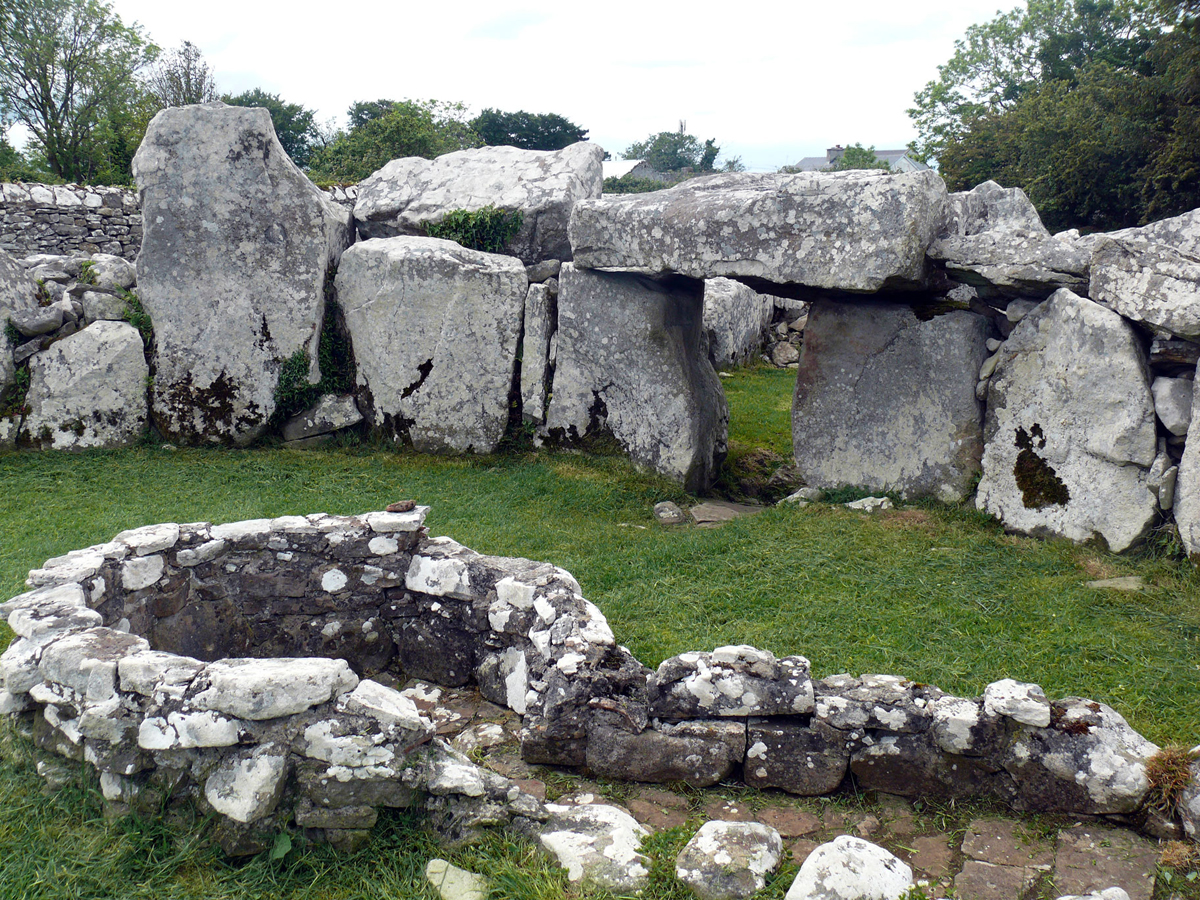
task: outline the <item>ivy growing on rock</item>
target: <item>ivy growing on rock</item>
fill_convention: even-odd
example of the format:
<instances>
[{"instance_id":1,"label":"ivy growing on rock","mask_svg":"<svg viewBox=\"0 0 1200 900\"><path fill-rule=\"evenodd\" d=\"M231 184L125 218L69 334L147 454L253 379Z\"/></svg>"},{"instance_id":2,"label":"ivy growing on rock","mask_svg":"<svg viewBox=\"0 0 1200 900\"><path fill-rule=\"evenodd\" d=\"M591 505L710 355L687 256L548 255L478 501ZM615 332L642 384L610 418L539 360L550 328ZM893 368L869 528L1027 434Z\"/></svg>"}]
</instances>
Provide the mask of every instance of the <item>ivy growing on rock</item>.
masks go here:
<instances>
[{"instance_id":1,"label":"ivy growing on rock","mask_svg":"<svg viewBox=\"0 0 1200 900\"><path fill-rule=\"evenodd\" d=\"M467 248L494 253L502 253L521 227L523 220L522 212L504 210L489 204L474 211L460 209L449 212L439 221L425 224L426 236L451 240Z\"/></svg>"}]
</instances>

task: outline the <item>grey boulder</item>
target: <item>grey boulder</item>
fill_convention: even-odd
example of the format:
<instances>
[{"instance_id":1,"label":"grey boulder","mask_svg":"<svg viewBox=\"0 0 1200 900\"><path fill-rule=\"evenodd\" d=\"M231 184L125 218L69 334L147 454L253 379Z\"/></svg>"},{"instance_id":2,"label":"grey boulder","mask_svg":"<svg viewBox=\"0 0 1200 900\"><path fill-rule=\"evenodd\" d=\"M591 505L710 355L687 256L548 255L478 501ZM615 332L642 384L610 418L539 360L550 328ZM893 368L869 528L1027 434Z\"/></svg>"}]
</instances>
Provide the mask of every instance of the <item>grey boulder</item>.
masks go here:
<instances>
[{"instance_id":1,"label":"grey boulder","mask_svg":"<svg viewBox=\"0 0 1200 900\"><path fill-rule=\"evenodd\" d=\"M1069 240L1050 235L1023 191L1018 188L1006 189L989 180L970 191L950 195L950 213L947 233L934 241L929 250L929 258L941 262L951 277L973 286L986 295L1045 297L1063 286L1079 290L1086 289L1089 258L1088 251Z\"/></svg>"},{"instance_id":2,"label":"grey boulder","mask_svg":"<svg viewBox=\"0 0 1200 900\"><path fill-rule=\"evenodd\" d=\"M288 441L298 440L332 433L358 424L364 419L352 395L323 395L314 407L294 417L284 424L282 431L283 438Z\"/></svg>"},{"instance_id":3,"label":"grey boulder","mask_svg":"<svg viewBox=\"0 0 1200 900\"><path fill-rule=\"evenodd\" d=\"M772 296L758 293L738 282L724 278L713 278L705 282L703 324L708 337L710 358L716 367L724 368L742 365L754 357L761 349L774 312L775 301Z\"/></svg>"},{"instance_id":4,"label":"grey boulder","mask_svg":"<svg viewBox=\"0 0 1200 900\"><path fill-rule=\"evenodd\" d=\"M349 213L309 181L283 151L266 110L211 104L166 109L154 117L132 164L146 222L138 268L140 300L155 324L156 373L151 406L155 423L169 440L186 443L249 443L264 431L275 408L274 396L283 362L301 352L310 360L310 381L320 377L315 362L323 318L325 277L353 236Z\"/></svg>"},{"instance_id":5,"label":"grey boulder","mask_svg":"<svg viewBox=\"0 0 1200 900\"><path fill-rule=\"evenodd\" d=\"M860 293L921 286L925 275L925 251L944 223L946 199L945 185L933 171L896 175L853 171L837 173L731 174L694 178L668 189L645 194L605 197L576 204L569 233L579 267L630 269L649 274L673 272L697 278L731 277L764 291L768 285L799 285Z\"/></svg>"},{"instance_id":6,"label":"grey boulder","mask_svg":"<svg viewBox=\"0 0 1200 900\"><path fill-rule=\"evenodd\" d=\"M704 824L679 854L676 861L676 877L688 887L699 900L745 900L765 887L766 875L778 868L783 852L782 840L778 831L766 825L752 822L711 821Z\"/></svg>"},{"instance_id":7,"label":"grey boulder","mask_svg":"<svg viewBox=\"0 0 1200 900\"><path fill-rule=\"evenodd\" d=\"M2 328L14 311L31 309L37 306L35 299L35 284L25 268L4 250L0 248L0 328Z\"/></svg>"},{"instance_id":8,"label":"grey boulder","mask_svg":"<svg viewBox=\"0 0 1200 900\"><path fill-rule=\"evenodd\" d=\"M502 146L455 151L430 160L412 156L391 161L360 184L354 214L361 237L370 238L425 234L424 225L439 222L451 211L462 209L473 211L487 205L522 213L522 225L505 250L529 264L552 259L571 260L571 246L567 238L567 226L573 205L579 200L601 196L603 148L588 142L580 142L556 151L535 151Z\"/></svg>"},{"instance_id":9,"label":"grey boulder","mask_svg":"<svg viewBox=\"0 0 1200 900\"><path fill-rule=\"evenodd\" d=\"M786 896L786 900L898 900L912 885L912 869L885 849L858 838L842 835L816 849L806 858Z\"/></svg>"},{"instance_id":10,"label":"grey boulder","mask_svg":"<svg viewBox=\"0 0 1200 900\"><path fill-rule=\"evenodd\" d=\"M94 324L54 344L30 359L30 386L27 402L30 409L22 429L32 445L47 449L77 449L128 445L140 439L147 425L147 384L149 369L145 360L142 339L137 329L127 323L103 321Z\"/></svg>"},{"instance_id":11,"label":"grey boulder","mask_svg":"<svg viewBox=\"0 0 1200 900\"><path fill-rule=\"evenodd\" d=\"M1090 298L1105 304L1126 318L1143 323L1155 331L1191 340L1200 337L1200 255L1187 254L1164 242L1130 239L1109 238L1096 243L1091 260Z\"/></svg>"},{"instance_id":12,"label":"grey boulder","mask_svg":"<svg viewBox=\"0 0 1200 900\"><path fill-rule=\"evenodd\" d=\"M811 308L800 358L792 410L793 445L797 469L809 486L823 489L851 485L873 490L895 491L906 497L931 496L951 503L968 495L978 473L982 451L983 407L974 393L978 372L987 355L988 322L984 317L962 310L926 318L904 305L883 302L819 300Z\"/></svg>"},{"instance_id":13,"label":"grey boulder","mask_svg":"<svg viewBox=\"0 0 1200 900\"><path fill-rule=\"evenodd\" d=\"M650 833L627 813L613 806L601 805L585 805L574 807L552 804L546 807L552 816L539 835L540 844L567 872L569 881L573 883L587 883L619 893L639 892L647 886L650 872L650 859L640 852L641 841Z\"/></svg>"},{"instance_id":14,"label":"grey boulder","mask_svg":"<svg viewBox=\"0 0 1200 900\"><path fill-rule=\"evenodd\" d=\"M422 452L492 452L505 434L522 313L528 286L526 272L519 259L467 249L449 240L405 236L359 242L344 254L336 279L338 297L354 347L359 383L369 395L367 416L373 427L399 440L406 437Z\"/></svg>"},{"instance_id":15,"label":"grey boulder","mask_svg":"<svg viewBox=\"0 0 1200 900\"><path fill-rule=\"evenodd\" d=\"M1187 553L1193 557L1200 553L1200 381L1195 381L1193 387L1191 420L1187 433L1188 438L1179 466L1176 480L1174 500L1174 514L1180 537Z\"/></svg>"},{"instance_id":16,"label":"grey boulder","mask_svg":"<svg viewBox=\"0 0 1200 900\"><path fill-rule=\"evenodd\" d=\"M700 283L684 279L657 280L628 273L604 273L563 265L558 302L558 348L552 395L542 436L567 445L609 433L635 462L683 483L691 491L709 486L727 449L728 409L716 372L701 351L703 297Z\"/></svg>"},{"instance_id":17,"label":"grey boulder","mask_svg":"<svg viewBox=\"0 0 1200 900\"><path fill-rule=\"evenodd\" d=\"M1059 291L1020 321L1000 350L997 365L989 383L982 476L976 499L977 507L1001 519L1008 528L1029 534L1059 536L1078 542L1101 536L1115 553L1130 548L1144 536L1156 519L1158 499L1149 482L1149 469L1156 457L1155 415L1145 354L1131 325L1114 312L1064 289Z\"/></svg>"}]
</instances>

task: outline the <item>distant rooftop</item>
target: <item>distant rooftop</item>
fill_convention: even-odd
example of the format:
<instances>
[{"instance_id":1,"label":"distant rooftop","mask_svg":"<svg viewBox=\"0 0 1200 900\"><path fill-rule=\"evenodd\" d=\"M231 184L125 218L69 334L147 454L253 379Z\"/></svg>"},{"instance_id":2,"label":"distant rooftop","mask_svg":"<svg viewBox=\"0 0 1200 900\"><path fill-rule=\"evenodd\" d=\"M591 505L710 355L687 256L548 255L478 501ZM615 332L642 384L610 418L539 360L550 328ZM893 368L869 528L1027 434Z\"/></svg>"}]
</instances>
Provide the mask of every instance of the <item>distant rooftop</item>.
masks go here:
<instances>
[{"instance_id":1,"label":"distant rooftop","mask_svg":"<svg viewBox=\"0 0 1200 900\"><path fill-rule=\"evenodd\" d=\"M907 149L900 149L888 150L875 150L875 156L879 160L888 162L894 171L904 172L921 171L930 167L909 156ZM824 157L805 157L795 164L794 168L800 171L818 171L832 166L841 156L846 149L839 145L828 149Z\"/></svg>"}]
</instances>

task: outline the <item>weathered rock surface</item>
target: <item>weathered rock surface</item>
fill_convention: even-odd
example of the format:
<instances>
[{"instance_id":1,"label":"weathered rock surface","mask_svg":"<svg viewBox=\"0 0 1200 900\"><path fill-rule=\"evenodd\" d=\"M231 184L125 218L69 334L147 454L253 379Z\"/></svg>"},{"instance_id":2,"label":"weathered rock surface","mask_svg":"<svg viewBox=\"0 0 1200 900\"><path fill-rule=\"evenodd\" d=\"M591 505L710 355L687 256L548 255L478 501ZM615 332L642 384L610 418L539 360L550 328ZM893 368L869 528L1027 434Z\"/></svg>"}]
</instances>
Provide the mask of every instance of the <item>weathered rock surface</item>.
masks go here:
<instances>
[{"instance_id":1,"label":"weathered rock surface","mask_svg":"<svg viewBox=\"0 0 1200 900\"><path fill-rule=\"evenodd\" d=\"M739 721L700 720L683 721L674 725L662 723L635 735L615 728L593 729L588 736L586 763L589 770L600 776L616 779L628 779L646 783L685 783L694 787L707 787L722 781L742 762L746 747L746 727Z\"/></svg>"},{"instance_id":2,"label":"weathered rock surface","mask_svg":"<svg viewBox=\"0 0 1200 900\"><path fill-rule=\"evenodd\" d=\"M801 796L817 796L834 791L845 777L850 761L849 740L845 732L816 719L806 726L802 720L788 717L756 718L749 719L744 777L747 785L760 788L777 788Z\"/></svg>"},{"instance_id":3,"label":"weathered rock surface","mask_svg":"<svg viewBox=\"0 0 1200 900\"><path fill-rule=\"evenodd\" d=\"M1050 724L1044 728L1028 726L1018 732L1002 759L1002 764L1016 781L1018 806L1035 810L1058 810L1086 814L1130 813L1138 809L1149 788L1145 763L1160 749L1132 729L1120 715L1104 704L1077 698L1066 698L1052 704Z\"/></svg>"},{"instance_id":4,"label":"weathered rock surface","mask_svg":"<svg viewBox=\"0 0 1200 900\"><path fill-rule=\"evenodd\" d=\"M283 151L266 111L213 104L166 109L155 116L133 162L146 225L138 264L139 296L155 327L156 372L151 411L158 428L173 442L247 444L262 433L275 407L274 395L282 363L301 350L315 362L323 317L325 277L353 236L349 213L312 184ZM318 372L313 361L310 377L315 383Z\"/></svg>"},{"instance_id":5,"label":"weathered rock surface","mask_svg":"<svg viewBox=\"0 0 1200 900\"><path fill-rule=\"evenodd\" d=\"M1200 839L1200 759L1191 765L1191 780L1180 796L1177 807L1185 833L1194 840Z\"/></svg>"},{"instance_id":6,"label":"weathered rock surface","mask_svg":"<svg viewBox=\"0 0 1200 900\"><path fill-rule=\"evenodd\" d=\"M577 201L601 196L603 149L594 143L580 142L558 151L534 151L502 146L455 151L430 160L412 156L392 161L360 184L353 214L362 238L424 234L423 225L438 222L448 213L459 208L473 211L487 205L522 212L522 226L505 250L529 264L551 259L571 260L571 246L566 233L572 208Z\"/></svg>"},{"instance_id":7,"label":"weathered rock surface","mask_svg":"<svg viewBox=\"0 0 1200 900\"><path fill-rule=\"evenodd\" d=\"M1145 356L1139 338L1119 315L1063 289L1023 318L1005 342L989 385L982 476L976 500L977 506L1002 520L1008 528L1031 534L1059 536L1082 542L1098 535L1117 553L1139 542L1156 519L1158 499L1148 482L1148 471L1156 456L1155 416Z\"/></svg>"},{"instance_id":8,"label":"weathered rock surface","mask_svg":"<svg viewBox=\"0 0 1200 900\"><path fill-rule=\"evenodd\" d=\"M1192 413L1192 395L1194 388L1194 380L1187 378L1172 378L1162 376L1155 378L1151 386L1156 413L1166 429L1173 434L1179 436L1186 435L1190 424Z\"/></svg>"},{"instance_id":9,"label":"weathered rock surface","mask_svg":"<svg viewBox=\"0 0 1200 900\"><path fill-rule=\"evenodd\" d=\"M1144 226L1116 231L1099 235L1090 235L1093 247L1105 239L1128 239L1161 242L1191 257L1200 257L1200 208L1177 216L1157 221Z\"/></svg>"},{"instance_id":10,"label":"weathered rock surface","mask_svg":"<svg viewBox=\"0 0 1200 900\"><path fill-rule=\"evenodd\" d=\"M364 419L353 397L349 395L330 395L323 396L313 408L297 415L285 423L282 429L283 440L291 441L327 434L358 424Z\"/></svg>"},{"instance_id":11,"label":"weathered rock surface","mask_svg":"<svg viewBox=\"0 0 1200 900\"><path fill-rule=\"evenodd\" d=\"M25 268L17 263L16 259L0 248L0 329L14 311L30 309L36 307L35 294L35 284Z\"/></svg>"},{"instance_id":12,"label":"weathered rock surface","mask_svg":"<svg viewBox=\"0 0 1200 900\"><path fill-rule=\"evenodd\" d=\"M711 653L690 652L665 660L648 680L647 693L651 716L670 719L680 718L802 715L812 712L814 699L809 660L799 656L777 659L772 653L744 645L717 648Z\"/></svg>"},{"instance_id":13,"label":"weathered rock surface","mask_svg":"<svg viewBox=\"0 0 1200 900\"><path fill-rule=\"evenodd\" d=\"M1200 554L1200 380L1193 382L1192 411L1191 422L1187 433L1188 439L1179 466L1176 479L1173 510L1181 541L1190 557Z\"/></svg>"},{"instance_id":14,"label":"weathered rock surface","mask_svg":"<svg viewBox=\"0 0 1200 900\"><path fill-rule=\"evenodd\" d=\"M205 782L205 798L216 811L240 823L250 823L271 814L282 797L289 769L286 752L266 745L245 756L225 758Z\"/></svg>"},{"instance_id":15,"label":"weathered rock surface","mask_svg":"<svg viewBox=\"0 0 1200 900\"><path fill-rule=\"evenodd\" d=\"M451 241L419 237L394 237L357 243L344 254L336 279L339 300L354 347L359 382L370 394L368 418L372 425L398 440L407 437L416 449L427 452L493 452L506 427L523 306L528 286L524 266L515 258L466 249Z\"/></svg>"},{"instance_id":16,"label":"weathered rock surface","mask_svg":"<svg viewBox=\"0 0 1200 900\"><path fill-rule=\"evenodd\" d=\"M704 824L679 854L676 861L676 877L688 887L699 900L745 900L765 887L766 875L777 868L782 857L783 847L780 835L774 828L757 823L711 821Z\"/></svg>"},{"instance_id":17,"label":"weathered rock surface","mask_svg":"<svg viewBox=\"0 0 1200 900\"><path fill-rule=\"evenodd\" d=\"M740 366L753 358L761 349L766 332L774 313L774 298L769 295L761 294L738 282L725 278L714 278L705 281L703 324L708 337L710 359L717 368Z\"/></svg>"},{"instance_id":18,"label":"weathered rock surface","mask_svg":"<svg viewBox=\"0 0 1200 900\"><path fill-rule=\"evenodd\" d=\"M1200 336L1200 255L1185 254L1165 242L1130 239L1111 238L1098 242L1092 252L1089 297L1107 305L1125 318L1144 323L1157 332L1192 340Z\"/></svg>"},{"instance_id":19,"label":"weathered rock surface","mask_svg":"<svg viewBox=\"0 0 1200 900\"><path fill-rule=\"evenodd\" d=\"M531 283L526 296L523 317L523 337L521 367L521 396L523 421L541 425L545 420L546 403L555 361L551 355L552 341L556 330L557 310L556 294L544 283Z\"/></svg>"},{"instance_id":20,"label":"weathered rock surface","mask_svg":"<svg viewBox=\"0 0 1200 900\"><path fill-rule=\"evenodd\" d=\"M921 319L912 308L893 303L820 300L813 304L805 333L792 409L793 443L797 468L807 484L821 489L850 485L898 492L907 497L928 496L955 502L968 494L979 471L982 452L983 410L974 390L980 367L987 355L988 322L984 317L963 310Z\"/></svg>"},{"instance_id":21,"label":"weathered rock surface","mask_svg":"<svg viewBox=\"0 0 1200 900\"><path fill-rule=\"evenodd\" d=\"M717 375L700 348L703 299L699 283L682 279L656 280L628 273L601 273L566 265L562 267L558 305L558 352L552 396L542 434L567 445L603 433L611 434L633 461L683 483L691 491L711 484L727 446L728 409Z\"/></svg>"},{"instance_id":22,"label":"weathered rock surface","mask_svg":"<svg viewBox=\"0 0 1200 900\"><path fill-rule=\"evenodd\" d=\"M641 841L650 833L622 810L606 805L588 805L573 807L552 804L547 807L551 814L550 820L539 835L540 844L568 871L568 879L574 883L590 883L617 893L630 893L642 890L648 884L650 859L639 852Z\"/></svg>"},{"instance_id":23,"label":"weathered rock surface","mask_svg":"<svg viewBox=\"0 0 1200 900\"><path fill-rule=\"evenodd\" d=\"M945 183L931 171L896 176L854 171L831 173L717 175L691 179L670 189L644 194L607 197L578 203L572 215L570 233L578 267L632 269L650 274L674 272L697 278L731 277L763 290L769 285L799 285L860 293L920 286L925 276L925 251L942 226L946 207Z\"/></svg>"},{"instance_id":24,"label":"weathered rock surface","mask_svg":"<svg viewBox=\"0 0 1200 900\"><path fill-rule=\"evenodd\" d=\"M1072 242L1051 236L1023 191L1018 188L1004 188L989 180L968 192L950 194L949 233L939 237L929 248L929 257L942 263L951 276L989 295L1044 297L1063 287L1081 290L1087 288L1089 253Z\"/></svg>"},{"instance_id":25,"label":"weathered rock surface","mask_svg":"<svg viewBox=\"0 0 1200 900\"><path fill-rule=\"evenodd\" d=\"M486 900L489 890L488 880L479 875L456 867L444 860L434 859L427 864L425 871L426 879L443 900Z\"/></svg>"},{"instance_id":26,"label":"weathered rock surface","mask_svg":"<svg viewBox=\"0 0 1200 900\"><path fill-rule=\"evenodd\" d=\"M77 449L128 445L140 439L147 425L147 383L149 372L144 355L142 339L137 329L125 322L98 322L54 344L30 360L30 387L27 401L30 411L25 420L23 431L31 445L45 449Z\"/></svg>"},{"instance_id":27,"label":"weathered rock surface","mask_svg":"<svg viewBox=\"0 0 1200 900\"><path fill-rule=\"evenodd\" d=\"M907 865L885 849L858 838L843 835L817 848L804 862L786 896L786 900L898 900L912 885L912 871Z\"/></svg>"}]
</instances>

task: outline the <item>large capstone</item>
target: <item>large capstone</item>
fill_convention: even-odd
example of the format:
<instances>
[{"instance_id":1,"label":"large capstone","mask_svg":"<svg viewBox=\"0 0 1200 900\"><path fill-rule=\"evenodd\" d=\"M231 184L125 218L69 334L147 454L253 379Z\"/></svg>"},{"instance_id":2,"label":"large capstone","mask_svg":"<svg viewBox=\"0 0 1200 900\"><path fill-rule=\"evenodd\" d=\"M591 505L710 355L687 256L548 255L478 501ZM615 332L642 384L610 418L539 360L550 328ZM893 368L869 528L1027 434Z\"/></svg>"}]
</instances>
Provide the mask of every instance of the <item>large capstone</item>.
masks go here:
<instances>
[{"instance_id":1,"label":"large capstone","mask_svg":"<svg viewBox=\"0 0 1200 900\"><path fill-rule=\"evenodd\" d=\"M1003 345L989 386L982 477L976 500L978 507L1001 519L1008 528L1030 534L1060 536L1079 542L1101 536L1112 550L1120 553L1142 539L1156 519L1158 499L1148 482L1148 470L1156 456L1155 414L1146 358L1140 341L1128 322L1115 313L1064 288L1023 318Z\"/></svg>"},{"instance_id":2,"label":"large capstone","mask_svg":"<svg viewBox=\"0 0 1200 900\"><path fill-rule=\"evenodd\" d=\"M1185 253L1164 242L1147 240L1110 238L1097 242L1091 260L1090 298L1105 304L1128 319L1144 323L1154 330L1193 341L1200 337L1200 255Z\"/></svg>"},{"instance_id":3,"label":"large capstone","mask_svg":"<svg viewBox=\"0 0 1200 900\"><path fill-rule=\"evenodd\" d=\"M974 392L978 373L987 353L988 321L966 310L931 316L895 303L822 300L813 304L806 329L792 409L793 443L797 468L809 486L825 489L847 485L956 502L969 494L980 468L983 409Z\"/></svg>"},{"instance_id":4,"label":"large capstone","mask_svg":"<svg viewBox=\"0 0 1200 900\"><path fill-rule=\"evenodd\" d=\"M360 385L370 394L368 418L373 426L399 441L407 437L416 449L427 452L492 452L505 434L523 308L528 285L524 266L516 258L467 249L451 241L409 236L363 241L344 254L336 279L339 300L354 347Z\"/></svg>"},{"instance_id":5,"label":"large capstone","mask_svg":"<svg viewBox=\"0 0 1200 900\"><path fill-rule=\"evenodd\" d=\"M247 443L261 435L276 407L275 394L283 363L297 354L307 355L310 381L320 377L315 363L322 324L326 275L352 238L350 216L307 179L280 147L268 111L211 104L166 109L154 117L132 164L140 192L145 225L138 266L139 296L155 327L156 367L151 409L156 426L171 440L187 443Z\"/></svg>"},{"instance_id":6,"label":"large capstone","mask_svg":"<svg viewBox=\"0 0 1200 900\"><path fill-rule=\"evenodd\" d=\"M895 175L850 170L841 173L731 174L695 178L669 189L644 194L607 197L577 203L571 219L571 239L578 267L632 269L647 273L675 272L697 278L732 277L764 290L767 284L798 285L863 293L921 285L925 274L925 251L943 225L947 195L943 181L932 171Z\"/></svg>"},{"instance_id":7,"label":"large capstone","mask_svg":"<svg viewBox=\"0 0 1200 900\"><path fill-rule=\"evenodd\" d=\"M724 368L742 365L755 357L763 346L766 333L774 313L775 302L772 296L758 293L738 282L724 278L715 278L705 282L703 321L709 344L710 359L717 368Z\"/></svg>"},{"instance_id":8,"label":"large capstone","mask_svg":"<svg viewBox=\"0 0 1200 900\"><path fill-rule=\"evenodd\" d=\"M369 238L424 234L425 225L439 222L456 209L474 211L488 205L523 215L520 228L505 250L529 264L548 259L571 260L571 245L567 238L567 225L575 202L601 196L603 148L584 141L557 151L538 151L499 146L456 151L431 160L413 156L391 161L359 185L354 215L361 237Z\"/></svg>"},{"instance_id":9,"label":"large capstone","mask_svg":"<svg viewBox=\"0 0 1200 900\"><path fill-rule=\"evenodd\" d=\"M138 441L146 429L147 419L146 393L149 371L144 355L142 339L137 329L124 322L100 321L54 344L31 358L30 365L30 388L27 400L29 411L23 428L26 439L31 445L47 449L75 449L122 446Z\"/></svg>"},{"instance_id":10,"label":"large capstone","mask_svg":"<svg viewBox=\"0 0 1200 900\"><path fill-rule=\"evenodd\" d=\"M628 273L602 273L564 265L560 276L557 364L544 434L556 441L571 444L607 432L617 441L633 461L683 483L691 491L709 486L727 447L728 408L716 373L701 347L703 296L701 282L678 278L659 280Z\"/></svg>"},{"instance_id":11,"label":"large capstone","mask_svg":"<svg viewBox=\"0 0 1200 900\"><path fill-rule=\"evenodd\" d=\"M988 295L1045 297L1063 286L1083 291L1088 283L1088 252L1071 241L1049 235L1032 204L1020 188L1005 188L989 180L968 192L951 194L947 230L929 248L929 257L942 263L951 277L971 285Z\"/></svg>"}]
</instances>

